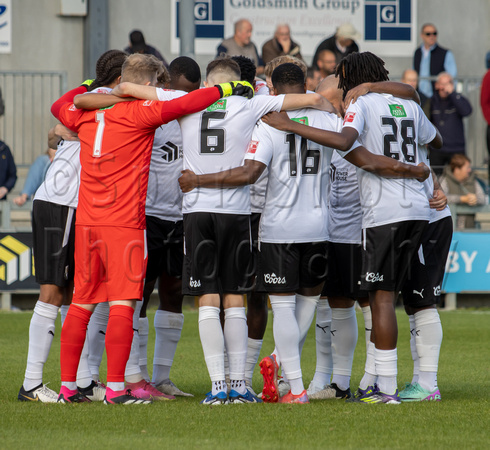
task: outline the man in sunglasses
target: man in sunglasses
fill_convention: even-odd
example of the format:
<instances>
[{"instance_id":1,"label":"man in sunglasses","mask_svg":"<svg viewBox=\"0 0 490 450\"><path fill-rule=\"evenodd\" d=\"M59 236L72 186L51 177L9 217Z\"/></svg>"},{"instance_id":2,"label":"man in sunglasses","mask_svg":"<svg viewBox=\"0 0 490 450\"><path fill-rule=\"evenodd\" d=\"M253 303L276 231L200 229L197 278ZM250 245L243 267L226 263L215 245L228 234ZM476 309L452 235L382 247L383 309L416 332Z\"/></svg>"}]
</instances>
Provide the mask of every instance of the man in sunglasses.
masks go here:
<instances>
[{"instance_id":1,"label":"man in sunglasses","mask_svg":"<svg viewBox=\"0 0 490 450\"><path fill-rule=\"evenodd\" d=\"M413 61L413 68L418 73L421 78L436 76L442 72L447 72L455 79L457 75L457 68L453 52L438 45L437 40L437 29L432 23L427 23L422 26L421 33L422 45L415 50ZM428 80L421 79L419 83L419 90L426 96L430 98L433 95L434 83Z\"/></svg>"}]
</instances>

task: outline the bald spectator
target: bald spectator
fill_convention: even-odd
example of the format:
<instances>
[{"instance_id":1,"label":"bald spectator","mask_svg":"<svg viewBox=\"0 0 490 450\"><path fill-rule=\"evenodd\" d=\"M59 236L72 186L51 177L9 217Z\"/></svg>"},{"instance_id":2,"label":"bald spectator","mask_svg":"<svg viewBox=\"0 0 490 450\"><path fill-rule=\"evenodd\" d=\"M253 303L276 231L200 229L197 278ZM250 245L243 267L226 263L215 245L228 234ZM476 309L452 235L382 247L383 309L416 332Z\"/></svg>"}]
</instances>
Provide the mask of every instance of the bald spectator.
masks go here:
<instances>
[{"instance_id":1,"label":"bald spectator","mask_svg":"<svg viewBox=\"0 0 490 450\"><path fill-rule=\"evenodd\" d=\"M320 71L312 67L308 67L307 71L306 80L306 84L307 90L314 91L315 91L317 87L322 79L322 77Z\"/></svg>"},{"instance_id":2,"label":"bald spectator","mask_svg":"<svg viewBox=\"0 0 490 450\"><path fill-rule=\"evenodd\" d=\"M335 54L337 64L345 56L351 53L359 51L359 48L355 41L356 40L360 39L361 36L351 23L345 23L338 27L334 35L321 42L317 48L313 58L312 64L315 68L319 67L317 63L320 51L327 49L331 51Z\"/></svg>"},{"instance_id":3,"label":"bald spectator","mask_svg":"<svg viewBox=\"0 0 490 450\"><path fill-rule=\"evenodd\" d=\"M435 85L435 92L431 99L430 109L431 113L430 119L439 131L443 139L443 144L442 148L437 150L431 148L430 157L431 163L434 167L434 171L439 175L441 171L441 167L448 163L454 154L465 154L465 140L463 118L472 114L472 108L470 102L462 95L455 91L454 80L450 74L443 72L437 78Z\"/></svg>"},{"instance_id":4,"label":"bald spectator","mask_svg":"<svg viewBox=\"0 0 490 450\"><path fill-rule=\"evenodd\" d=\"M438 45L437 40L437 31L436 26L430 23L425 23L421 29L421 33L422 45L415 51L413 61L413 67L420 77L427 77L436 76L443 72L447 72L455 79L457 75L457 68L454 56L451 51ZM428 80L421 80L419 84L420 91L429 98L433 95L434 89L434 83Z\"/></svg>"},{"instance_id":5,"label":"bald spectator","mask_svg":"<svg viewBox=\"0 0 490 450\"><path fill-rule=\"evenodd\" d=\"M319 56L317 62L318 67L320 71L322 80L330 75L334 74L337 63L335 54L331 50L326 49L319 51Z\"/></svg>"},{"instance_id":6,"label":"bald spectator","mask_svg":"<svg viewBox=\"0 0 490 450\"><path fill-rule=\"evenodd\" d=\"M423 94L418 88L418 75L416 71L412 69L407 69L403 72L401 82L402 82L411 86L416 89L418 93L420 98L420 102L421 106L427 117L430 117L430 99Z\"/></svg>"},{"instance_id":7,"label":"bald spectator","mask_svg":"<svg viewBox=\"0 0 490 450\"><path fill-rule=\"evenodd\" d=\"M220 56L224 54L230 56L245 56L253 61L257 68L256 74L259 75L264 72L264 64L258 53L256 46L251 40L251 37L253 28L251 23L246 19L239 19L234 25L234 36L223 41L217 48L217 56Z\"/></svg>"},{"instance_id":8,"label":"bald spectator","mask_svg":"<svg viewBox=\"0 0 490 450\"><path fill-rule=\"evenodd\" d=\"M152 55L161 60L168 69L168 65L164 58L158 50L152 46L147 44L146 43L143 33L139 30L134 30L129 34L130 41L130 45L123 50L127 53L130 54L138 53Z\"/></svg>"},{"instance_id":9,"label":"bald spectator","mask_svg":"<svg viewBox=\"0 0 490 450\"><path fill-rule=\"evenodd\" d=\"M262 50L262 60L266 64L278 56L285 56L283 55L293 56L299 59L303 59L300 50L300 46L291 39L290 27L286 24L279 24L277 27L272 39L264 43Z\"/></svg>"}]
</instances>

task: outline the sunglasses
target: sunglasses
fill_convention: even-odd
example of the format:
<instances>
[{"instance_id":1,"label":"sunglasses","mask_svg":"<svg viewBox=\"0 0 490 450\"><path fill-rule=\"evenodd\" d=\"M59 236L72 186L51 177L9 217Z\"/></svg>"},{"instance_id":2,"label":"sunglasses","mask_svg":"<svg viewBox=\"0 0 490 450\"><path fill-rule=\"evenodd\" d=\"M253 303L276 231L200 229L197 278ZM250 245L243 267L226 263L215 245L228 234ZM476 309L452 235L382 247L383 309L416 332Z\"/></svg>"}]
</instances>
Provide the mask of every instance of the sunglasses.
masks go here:
<instances>
[{"instance_id":1,"label":"sunglasses","mask_svg":"<svg viewBox=\"0 0 490 450\"><path fill-rule=\"evenodd\" d=\"M431 36L432 35L437 36L437 31L433 32L429 32L423 33L427 36Z\"/></svg>"}]
</instances>

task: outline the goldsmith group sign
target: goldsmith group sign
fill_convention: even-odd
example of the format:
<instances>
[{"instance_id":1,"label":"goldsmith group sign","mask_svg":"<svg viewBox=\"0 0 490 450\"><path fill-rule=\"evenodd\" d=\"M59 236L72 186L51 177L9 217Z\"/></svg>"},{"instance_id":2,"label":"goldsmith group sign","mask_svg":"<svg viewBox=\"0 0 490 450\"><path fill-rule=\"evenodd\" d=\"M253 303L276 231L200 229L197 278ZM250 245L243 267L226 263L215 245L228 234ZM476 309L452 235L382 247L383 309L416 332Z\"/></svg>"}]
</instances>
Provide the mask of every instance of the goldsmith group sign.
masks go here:
<instances>
[{"instance_id":1,"label":"goldsmith group sign","mask_svg":"<svg viewBox=\"0 0 490 450\"><path fill-rule=\"evenodd\" d=\"M417 33L416 12L417 0L195 0L194 14L196 29L196 39L195 46L197 54L213 54L221 41L233 35L233 25L238 19L246 18L254 25L252 39L260 51L262 44L271 38L277 25L283 23L289 24L293 39L301 45L303 55L311 57L320 42L334 33L339 25L349 22L360 32L361 38L357 41L362 51L372 51L381 56L412 56L416 46ZM172 21L172 52L178 53L180 31L178 27L179 0L172 0L172 15L176 19Z\"/></svg>"}]
</instances>

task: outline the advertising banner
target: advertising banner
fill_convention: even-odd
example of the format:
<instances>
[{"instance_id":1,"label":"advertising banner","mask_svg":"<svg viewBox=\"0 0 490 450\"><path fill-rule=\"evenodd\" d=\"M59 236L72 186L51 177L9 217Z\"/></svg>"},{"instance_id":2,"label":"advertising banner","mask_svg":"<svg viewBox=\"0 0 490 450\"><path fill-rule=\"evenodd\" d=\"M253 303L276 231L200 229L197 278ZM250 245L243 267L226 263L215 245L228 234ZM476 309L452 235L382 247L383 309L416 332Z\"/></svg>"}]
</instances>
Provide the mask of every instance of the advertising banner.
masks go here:
<instances>
[{"instance_id":1,"label":"advertising banner","mask_svg":"<svg viewBox=\"0 0 490 450\"><path fill-rule=\"evenodd\" d=\"M234 34L234 23L243 18L248 19L253 25L252 41L256 44L260 52L262 45L268 40L272 38L277 24L287 23L290 27L292 39L301 45L302 54L311 58L320 42L334 34L337 27L344 23L350 23L357 29L361 36L357 43L362 51L371 51L381 56L412 56L416 46L417 35L416 12L417 0L195 0L194 14L196 29L195 54L214 54L220 42ZM176 19L172 21L172 52L179 53L179 31L178 26L179 0L172 0L172 15Z\"/></svg>"}]
</instances>

